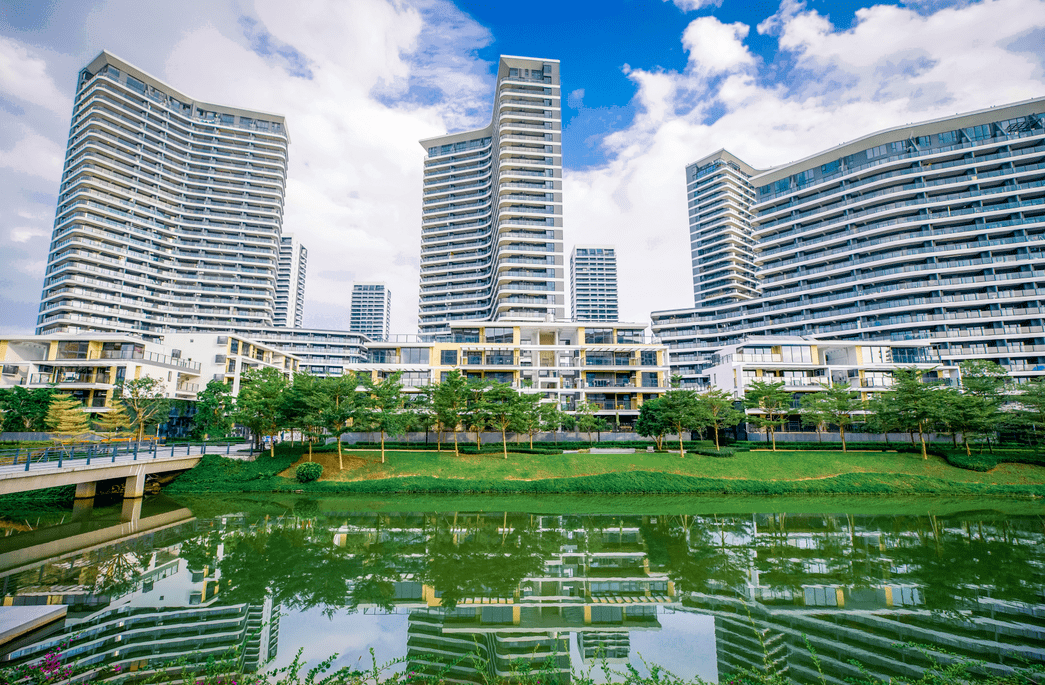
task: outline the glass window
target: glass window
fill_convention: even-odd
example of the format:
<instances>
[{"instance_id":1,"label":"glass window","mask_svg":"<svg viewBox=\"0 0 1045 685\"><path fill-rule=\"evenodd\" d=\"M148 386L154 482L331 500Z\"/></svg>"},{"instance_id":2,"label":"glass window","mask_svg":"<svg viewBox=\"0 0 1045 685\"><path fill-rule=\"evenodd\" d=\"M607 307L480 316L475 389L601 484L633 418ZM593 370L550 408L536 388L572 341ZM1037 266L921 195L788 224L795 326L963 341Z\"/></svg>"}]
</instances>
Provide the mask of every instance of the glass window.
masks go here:
<instances>
[{"instance_id":1,"label":"glass window","mask_svg":"<svg viewBox=\"0 0 1045 685\"><path fill-rule=\"evenodd\" d=\"M840 159L826 164L821 165L821 173L825 175L833 173L840 168Z\"/></svg>"},{"instance_id":2,"label":"glass window","mask_svg":"<svg viewBox=\"0 0 1045 685\"><path fill-rule=\"evenodd\" d=\"M617 330L616 341L619 344L641 344L643 341L643 330Z\"/></svg>"},{"instance_id":3,"label":"glass window","mask_svg":"<svg viewBox=\"0 0 1045 685\"><path fill-rule=\"evenodd\" d=\"M473 329L458 329L454 331L454 342L465 343L479 343L479 331L478 327Z\"/></svg>"},{"instance_id":4,"label":"glass window","mask_svg":"<svg viewBox=\"0 0 1045 685\"><path fill-rule=\"evenodd\" d=\"M485 341L488 343L493 343L512 344L514 339L514 328L491 328L489 327L485 329Z\"/></svg>"},{"instance_id":5,"label":"glass window","mask_svg":"<svg viewBox=\"0 0 1045 685\"><path fill-rule=\"evenodd\" d=\"M457 350L441 350L440 361L441 365L457 365Z\"/></svg>"},{"instance_id":6,"label":"glass window","mask_svg":"<svg viewBox=\"0 0 1045 685\"><path fill-rule=\"evenodd\" d=\"M656 351L651 350L646 351L641 351L641 366L657 366Z\"/></svg>"},{"instance_id":7,"label":"glass window","mask_svg":"<svg viewBox=\"0 0 1045 685\"><path fill-rule=\"evenodd\" d=\"M585 342L588 344L613 344L613 329L605 328L607 329L587 329L585 332Z\"/></svg>"},{"instance_id":8,"label":"glass window","mask_svg":"<svg viewBox=\"0 0 1045 685\"><path fill-rule=\"evenodd\" d=\"M126 84L131 88L139 92L144 94L145 90L145 84L139 80L135 78L128 75L126 79Z\"/></svg>"},{"instance_id":9,"label":"glass window","mask_svg":"<svg viewBox=\"0 0 1045 685\"><path fill-rule=\"evenodd\" d=\"M501 351L497 352L488 352L486 356L486 364L491 365L512 365L514 362L514 356L513 352L507 351Z\"/></svg>"},{"instance_id":10,"label":"glass window","mask_svg":"<svg viewBox=\"0 0 1045 685\"><path fill-rule=\"evenodd\" d=\"M429 364L429 348L402 348L401 353L402 359L404 364Z\"/></svg>"}]
</instances>

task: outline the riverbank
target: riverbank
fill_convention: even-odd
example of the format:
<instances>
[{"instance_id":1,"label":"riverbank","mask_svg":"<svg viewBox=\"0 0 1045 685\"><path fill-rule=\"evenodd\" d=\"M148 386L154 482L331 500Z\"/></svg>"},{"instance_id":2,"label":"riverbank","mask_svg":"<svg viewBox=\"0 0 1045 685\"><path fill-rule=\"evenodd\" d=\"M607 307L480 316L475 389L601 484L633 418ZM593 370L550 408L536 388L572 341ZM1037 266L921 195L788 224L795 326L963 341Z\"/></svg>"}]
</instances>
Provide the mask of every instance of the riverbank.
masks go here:
<instances>
[{"instance_id":1,"label":"riverbank","mask_svg":"<svg viewBox=\"0 0 1045 685\"><path fill-rule=\"evenodd\" d=\"M1032 498L1045 498L1045 467L1025 464L1002 464L985 473L956 468L937 456L923 461L920 455L881 451L843 453L839 451L742 451L730 458L669 454L576 454L546 455L509 453L509 460L495 454L455 456L452 452L414 451L389 451L382 465L379 451L346 451L343 458L345 469L339 469L337 453L315 453L312 459L325 466L322 479L304 485L293 478L294 468L309 457L292 451L275 457L261 456L251 463L208 455L197 467L176 479L166 490L170 493L312 493L317 495L390 493L533 495L570 494L833 495L967 495Z\"/></svg>"}]
</instances>

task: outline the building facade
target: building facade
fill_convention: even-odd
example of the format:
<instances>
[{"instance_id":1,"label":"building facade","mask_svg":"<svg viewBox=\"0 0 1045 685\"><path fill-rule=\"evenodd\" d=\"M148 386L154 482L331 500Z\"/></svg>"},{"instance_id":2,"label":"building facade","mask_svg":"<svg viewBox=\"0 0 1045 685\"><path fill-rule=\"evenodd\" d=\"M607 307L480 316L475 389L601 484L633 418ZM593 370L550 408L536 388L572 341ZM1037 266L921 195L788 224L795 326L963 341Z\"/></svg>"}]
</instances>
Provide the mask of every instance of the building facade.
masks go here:
<instances>
[{"instance_id":1,"label":"building facade","mask_svg":"<svg viewBox=\"0 0 1045 685\"><path fill-rule=\"evenodd\" d=\"M165 332L263 328L272 326L287 167L288 132L282 116L197 101L105 51L80 72L36 330L40 335L89 332L132 333L153 339Z\"/></svg>"},{"instance_id":2,"label":"building facade","mask_svg":"<svg viewBox=\"0 0 1045 685\"><path fill-rule=\"evenodd\" d=\"M614 246L606 245L576 245L571 253L570 266L571 303L574 321L619 321L616 251Z\"/></svg>"},{"instance_id":3,"label":"building facade","mask_svg":"<svg viewBox=\"0 0 1045 685\"><path fill-rule=\"evenodd\" d=\"M363 334L374 340L384 340L388 338L390 331L391 292L385 283L354 283L352 290L350 308L350 331Z\"/></svg>"},{"instance_id":4,"label":"building facade","mask_svg":"<svg viewBox=\"0 0 1045 685\"><path fill-rule=\"evenodd\" d=\"M686 169L695 248L694 277L697 308L652 313L654 331L671 349L670 365L688 387L707 387L713 351L752 335L796 335L895 344L915 341L931 343L945 366L967 359L992 359L1018 379L1045 374L1045 325L1041 297L1045 290L1045 97L1019 103L886 130L781 167L758 172L722 151ZM719 243L732 260L709 261ZM745 237L744 219L750 222L750 246Z\"/></svg>"},{"instance_id":5,"label":"building facade","mask_svg":"<svg viewBox=\"0 0 1045 685\"><path fill-rule=\"evenodd\" d=\"M450 321L565 318L562 212L561 112L558 61L501 56L491 123L484 128L420 141L426 152L423 186L419 327L422 334L448 334Z\"/></svg>"},{"instance_id":6,"label":"building facade","mask_svg":"<svg viewBox=\"0 0 1045 685\"><path fill-rule=\"evenodd\" d=\"M274 325L279 327L302 328L308 250L293 235L285 234L281 236L274 309Z\"/></svg>"}]
</instances>

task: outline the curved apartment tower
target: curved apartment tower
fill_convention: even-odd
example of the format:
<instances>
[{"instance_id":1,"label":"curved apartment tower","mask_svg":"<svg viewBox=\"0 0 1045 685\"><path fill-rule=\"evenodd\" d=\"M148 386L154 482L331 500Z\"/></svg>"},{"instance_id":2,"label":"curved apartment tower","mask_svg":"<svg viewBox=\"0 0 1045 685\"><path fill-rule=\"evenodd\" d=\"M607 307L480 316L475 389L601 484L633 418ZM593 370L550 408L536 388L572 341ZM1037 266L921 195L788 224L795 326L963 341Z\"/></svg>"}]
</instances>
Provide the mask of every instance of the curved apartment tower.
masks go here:
<instances>
[{"instance_id":1,"label":"curved apartment tower","mask_svg":"<svg viewBox=\"0 0 1045 685\"><path fill-rule=\"evenodd\" d=\"M688 385L705 386L712 351L752 335L819 335L837 339L891 341L894 355L899 341L928 340L946 365L966 359L993 359L1017 377L1045 374L1045 162L1045 97L1013 104L882 131L790 164L765 171L753 170L726 153L717 153L687 169L690 202L702 232L693 231L696 257L711 256L714 245L736 245L732 272L737 288L732 300L711 294L723 262L694 261L697 308L652 313L654 331L671 349L671 367ZM716 215L720 196L723 211L736 215L739 228L746 211L750 218L750 240ZM745 208L738 179L745 174L753 193ZM748 273L747 260L753 258L754 276Z\"/></svg>"},{"instance_id":2,"label":"curved apartment tower","mask_svg":"<svg viewBox=\"0 0 1045 685\"><path fill-rule=\"evenodd\" d=\"M504 56L500 58L492 120L485 128L420 141L427 151L423 184L419 327L422 334L448 334L450 321L563 318L565 314L562 215L561 111L558 61Z\"/></svg>"},{"instance_id":3,"label":"curved apartment tower","mask_svg":"<svg viewBox=\"0 0 1045 685\"><path fill-rule=\"evenodd\" d=\"M284 117L196 101L105 51L80 72L37 326L37 334L72 333L88 330L157 337L165 332L218 331L271 327L273 318L287 167L287 134Z\"/></svg>"}]
</instances>

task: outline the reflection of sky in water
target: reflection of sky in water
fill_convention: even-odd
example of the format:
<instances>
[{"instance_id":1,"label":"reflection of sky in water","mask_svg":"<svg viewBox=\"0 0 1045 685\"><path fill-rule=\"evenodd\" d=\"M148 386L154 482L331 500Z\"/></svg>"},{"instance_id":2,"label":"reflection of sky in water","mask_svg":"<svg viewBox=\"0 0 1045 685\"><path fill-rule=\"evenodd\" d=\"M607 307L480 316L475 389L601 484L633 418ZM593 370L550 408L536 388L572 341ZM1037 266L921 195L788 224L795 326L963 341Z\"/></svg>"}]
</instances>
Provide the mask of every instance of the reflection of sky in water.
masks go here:
<instances>
[{"instance_id":1,"label":"reflection of sky in water","mask_svg":"<svg viewBox=\"0 0 1045 685\"><path fill-rule=\"evenodd\" d=\"M407 655L407 613L390 615L337 612L330 619L319 609L292 611L284 614L279 624L279 643L277 656L267 669L284 667L290 663L300 648L306 671L334 653L340 654L332 670L346 666L363 669L371 665L370 648L374 648L374 655L379 666ZM644 675L649 672L642 662L659 665L686 679L698 677L714 682L717 678L714 621L713 617L684 612L661 611L657 614L663 629L652 631L637 630L629 632L631 648L630 663ZM569 640L573 672L590 672L596 682L607 682L600 666L582 661L577 646L577 634L572 633ZM389 670L394 671L402 670L406 665L400 662ZM624 669L624 664L610 664L610 669Z\"/></svg>"},{"instance_id":2,"label":"reflection of sky in water","mask_svg":"<svg viewBox=\"0 0 1045 685\"><path fill-rule=\"evenodd\" d=\"M280 621L278 652L268 669L287 666L300 648L306 671L334 653L340 655L333 665L332 670L347 666L352 668L369 669L371 665L370 648L374 649L377 664L381 665L406 656L407 614L384 615L358 612L353 614L340 610L329 619L319 608L301 612L295 611L285 612ZM397 664L393 670L402 670L405 664Z\"/></svg>"}]
</instances>

